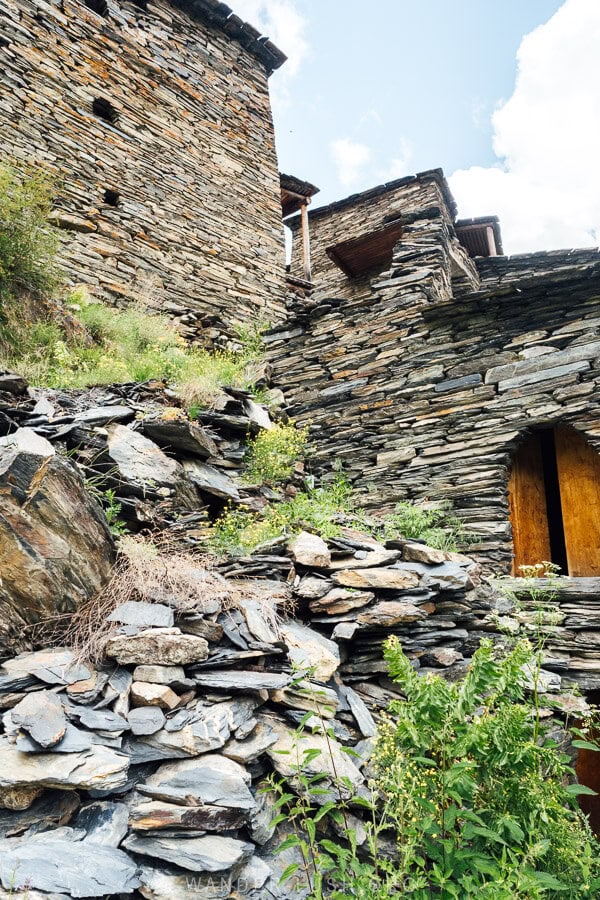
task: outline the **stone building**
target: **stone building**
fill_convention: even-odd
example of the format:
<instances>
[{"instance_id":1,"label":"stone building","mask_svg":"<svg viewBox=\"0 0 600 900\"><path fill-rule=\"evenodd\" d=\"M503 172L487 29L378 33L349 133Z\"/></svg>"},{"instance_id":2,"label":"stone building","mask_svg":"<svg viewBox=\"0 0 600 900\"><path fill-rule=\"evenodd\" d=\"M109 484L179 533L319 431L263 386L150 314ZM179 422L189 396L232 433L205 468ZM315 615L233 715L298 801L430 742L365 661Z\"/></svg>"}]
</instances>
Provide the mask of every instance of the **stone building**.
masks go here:
<instances>
[{"instance_id":1,"label":"stone building","mask_svg":"<svg viewBox=\"0 0 600 900\"><path fill-rule=\"evenodd\" d=\"M338 458L368 507L389 507L401 499L447 501L479 539L479 554L497 570L509 571L514 552L515 566L552 559L569 575L600 575L600 254L596 249L503 256L497 219L457 221L454 203L441 170L433 170L367 191L309 213L313 288L283 327L268 336L277 386L285 391L291 414L301 423L311 423L314 467L326 470ZM300 221L288 222L296 235ZM297 259L291 271L301 272Z\"/></svg>"},{"instance_id":2,"label":"stone building","mask_svg":"<svg viewBox=\"0 0 600 900\"><path fill-rule=\"evenodd\" d=\"M68 233L62 262L73 282L84 282L113 301L140 296L183 318L189 333L260 318L276 322L284 311L284 258L280 192L267 78L286 58L273 44L215 0L0 0L0 126L2 158L45 163L57 177L58 191L55 219Z\"/></svg>"}]
</instances>

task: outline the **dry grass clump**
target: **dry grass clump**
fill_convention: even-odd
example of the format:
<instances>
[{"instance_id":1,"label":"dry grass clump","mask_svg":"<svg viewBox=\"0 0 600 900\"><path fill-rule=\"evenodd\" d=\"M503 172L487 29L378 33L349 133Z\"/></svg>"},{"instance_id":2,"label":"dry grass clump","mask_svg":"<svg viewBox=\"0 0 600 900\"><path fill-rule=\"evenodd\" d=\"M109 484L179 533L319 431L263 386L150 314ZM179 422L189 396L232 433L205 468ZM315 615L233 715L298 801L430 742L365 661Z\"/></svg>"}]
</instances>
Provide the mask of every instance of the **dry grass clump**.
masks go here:
<instances>
[{"instance_id":1,"label":"dry grass clump","mask_svg":"<svg viewBox=\"0 0 600 900\"><path fill-rule=\"evenodd\" d=\"M107 621L108 616L120 605L129 601L141 601L169 605L176 614L193 613L215 616L215 600L222 611L241 608L248 599L258 601L264 611L265 620L272 625L276 624L278 603L285 602L283 596L274 596L273 590L261 589L259 581L256 585L228 580L213 569L213 560L206 555L185 550L163 535L156 536L124 535L118 541L119 552L110 580L100 592L67 618L63 617L54 623L52 643L72 647L80 659L98 664L102 659L106 642L119 626L114 622Z\"/></svg>"}]
</instances>

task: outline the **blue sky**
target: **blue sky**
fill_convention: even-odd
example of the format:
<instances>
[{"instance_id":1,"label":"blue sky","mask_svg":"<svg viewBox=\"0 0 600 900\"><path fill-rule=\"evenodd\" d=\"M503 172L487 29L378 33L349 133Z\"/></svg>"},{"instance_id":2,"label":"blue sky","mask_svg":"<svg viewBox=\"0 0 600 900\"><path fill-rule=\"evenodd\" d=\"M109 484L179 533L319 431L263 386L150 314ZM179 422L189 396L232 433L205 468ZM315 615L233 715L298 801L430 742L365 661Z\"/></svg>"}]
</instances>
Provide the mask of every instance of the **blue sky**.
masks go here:
<instances>
[{"instance_id":1,"label":"blue sky","mask_svg":"<svg viewBox=\"0 0 600 900\"><path fill-rule=\"evenodd\" d=\"M318 206L390 179L434 167L443 167L458 201L460 215L500 214L508 252L597 244L600 233L600 68L600 0L435 0L235 0L233 10L272 36L290 60L270 78L280 169L316 183L322 190L313 202Z\"/></svg>"}]
</instances>

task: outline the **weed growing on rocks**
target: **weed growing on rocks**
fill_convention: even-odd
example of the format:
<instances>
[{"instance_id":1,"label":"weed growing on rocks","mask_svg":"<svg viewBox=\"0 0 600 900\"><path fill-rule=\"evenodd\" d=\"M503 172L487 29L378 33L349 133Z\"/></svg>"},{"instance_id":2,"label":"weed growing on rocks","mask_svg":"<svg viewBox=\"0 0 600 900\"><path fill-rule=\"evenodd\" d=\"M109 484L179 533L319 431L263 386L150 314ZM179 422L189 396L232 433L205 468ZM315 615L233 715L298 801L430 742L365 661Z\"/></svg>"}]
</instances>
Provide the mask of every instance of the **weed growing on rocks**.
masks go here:
<instances>
[{"instance_id":1,"label":"weed growing on rocks","mask_svg":"<svg viewBox=\"0 0 600 900\"><path fill-rule=\"evenodd\" d=\"M296 463L305 455L308 432L308 428L298 428L292 423L275 423L271 429L264 429L248 443L247 461L248 465L247 474L247 481L274 484L284 481L292 475Z\"/></svg>"},{"instance_id":2,"label":"weed growing on rocks","mask_svg":"<svg viewBox=\"0 0 600 900\"><path fill-rule=\"evenodd\" d=\"M334 537L340 533L339 519L351 513L353 508L351 487L343 476L338 475L332 483L298 492L293 498L268 506L262 513L254 513L244 508L228 509L217 519L209 534L209 548L218 554L241 555L251 553L262 544L273 539L293 536L303 530L309 530L325 538Z\"/></svg>"},{"instance_id":3,"label":"weed growing on rocks","mask_svg":"<svg viewBox=\"0 0 600 900\"><path fill-rule=\"evenodd\" d=\"M550 733L550 725L540 725L525 692L525 670L533 664L530 642L521 639L508 654L497 656L491 642L483 640L464 679L452 684L437 675L418 676L395 637L388 640L385 650L390 676L401 686L406 699L392 702L383 719L371 764L371 797L349 796L349 785L341 780L333 797L330 772L319 777L305 774L311 756L305 740L297 761L297 788L293 794L281 783L271 785L278 793L276 823L290 822L292 829L279 849L296 850L297 858L283 873L284 880L299 879L312 900L380 900L391 895L419 900L474 900L482 897L491 900L559 900L591 900L600 894L600 847L575 801L578 794L590 791L575 783L570 761ZM368 806L372 814L361 846L351 823L352 805ZM573 745L598 749L581 731Z\"/></svg>"}]
</instances>

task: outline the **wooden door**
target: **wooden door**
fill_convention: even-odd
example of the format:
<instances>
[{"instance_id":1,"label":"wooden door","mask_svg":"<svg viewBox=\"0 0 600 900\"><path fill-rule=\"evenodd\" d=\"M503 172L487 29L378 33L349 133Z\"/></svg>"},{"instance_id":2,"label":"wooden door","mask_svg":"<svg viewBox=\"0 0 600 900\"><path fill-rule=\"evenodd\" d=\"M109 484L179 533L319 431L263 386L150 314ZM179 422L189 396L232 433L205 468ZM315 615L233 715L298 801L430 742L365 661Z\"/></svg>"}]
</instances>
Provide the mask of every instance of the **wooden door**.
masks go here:
<instances>
[{"instance_id":1,"label":"wooden door","mask_svg":"<svg viewBox=\"0 0 600 900\"><path fill-rule=\"evenodd\" d=\"M570 428L557 428L555 432L556 457L558 470L563 523L569 576L585 577L600 576L600 455L587 443L582 435Z\"/></svg>"},{"instance_id":2,"label":"wooden door","mask_svg":"<svg viewBox=\"0 0 600 900\"><path fill-rule=\"evenodd\" d=\"M512 526L514 547L513 574L520 575L519 567L523 565L533 565L544 560L551 560L550 539L542 454L541 438L539 433L533 433L518 450L514 459L509 482L510 517Z\"/></svg>"}]
</instances>

